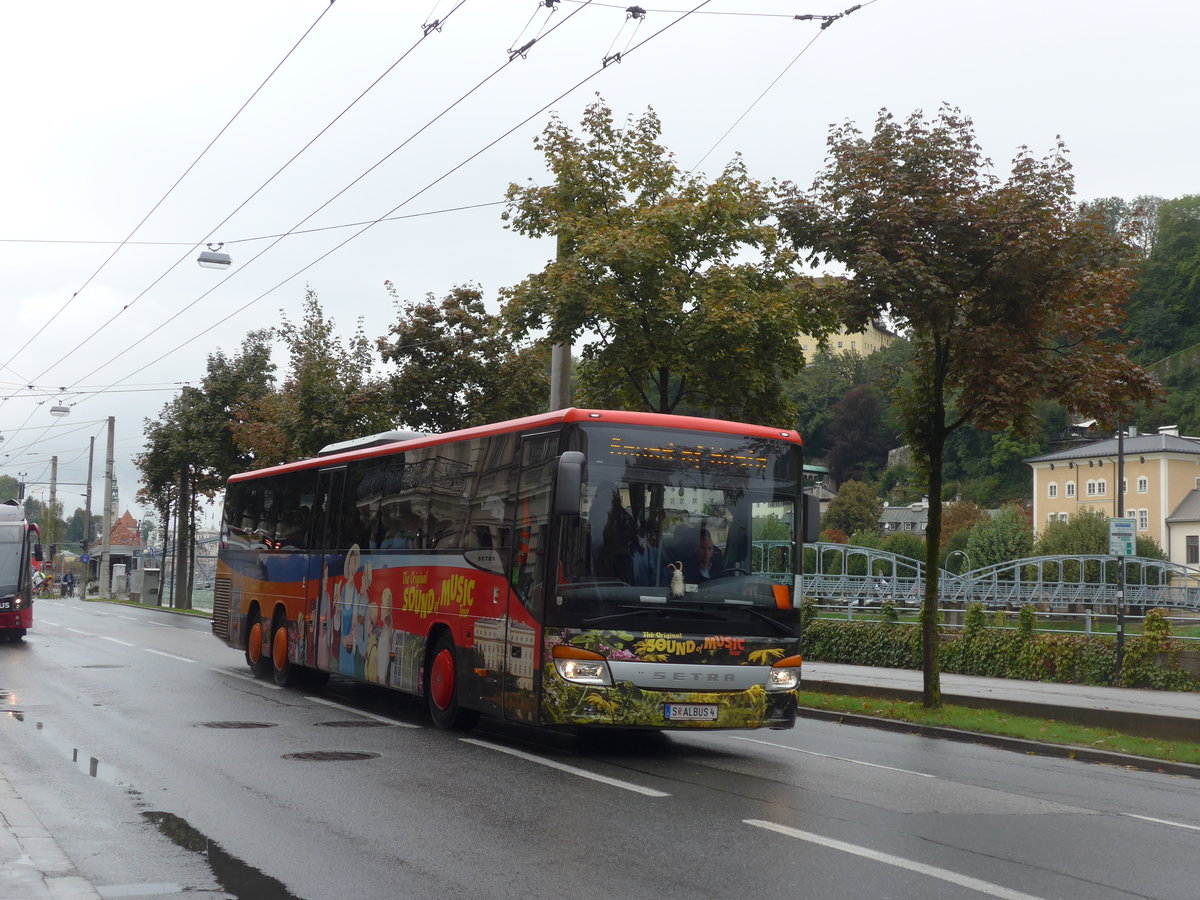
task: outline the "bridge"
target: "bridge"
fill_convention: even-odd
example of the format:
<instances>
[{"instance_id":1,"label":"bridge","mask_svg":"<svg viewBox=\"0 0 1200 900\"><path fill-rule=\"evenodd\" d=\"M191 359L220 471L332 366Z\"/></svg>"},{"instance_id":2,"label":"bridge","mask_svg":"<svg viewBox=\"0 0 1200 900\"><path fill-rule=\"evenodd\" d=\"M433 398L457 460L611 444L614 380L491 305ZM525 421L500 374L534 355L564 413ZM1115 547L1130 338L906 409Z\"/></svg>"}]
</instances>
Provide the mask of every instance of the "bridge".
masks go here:
<instances>
[{"instance_id":1,"label":"bridge","mask_svg":"<svg viewBox=\"0 0 1200 900\"><path fill-rule=\"evenodd\" d=\"M938 569L940 603L953 605L979 602L988 607L1016 609L1030 602L1049 612L1102 612L1117 605L1118 558L1104 555L1061 555L1022 558L957 574L945 569ZM919 605L922 601L926 576L924 561L870 548L824 542L804 545L802 594L821 603L878 604L886 600L900 607ZM1200 569L1157 559L1125 557L1124 594L1127 607L1164 608L1200 611ZM755 571L785 569L790 546L783 542L761 541L754 544Z\"/></svg>"}]
</instances>

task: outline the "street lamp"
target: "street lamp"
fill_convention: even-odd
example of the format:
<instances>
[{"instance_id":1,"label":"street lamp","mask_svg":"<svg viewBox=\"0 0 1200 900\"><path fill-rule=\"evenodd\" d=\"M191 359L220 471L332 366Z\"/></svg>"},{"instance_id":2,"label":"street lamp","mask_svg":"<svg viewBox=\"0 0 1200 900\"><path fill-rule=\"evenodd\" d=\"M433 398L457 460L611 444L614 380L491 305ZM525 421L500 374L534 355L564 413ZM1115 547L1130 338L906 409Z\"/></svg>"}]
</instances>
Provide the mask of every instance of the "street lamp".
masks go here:
<instances>
[{"instance_id":1,"label":"street lamp","mask_svg":"<svg viewBox=\"0 0 1200 900\"><path fill-rule=\"evenodd\" d=\"M227 269L232 264L231 256L227 253L221 252L224 243L220 243L214 244L207 244L208 249L201 252L197 260L198 264L202 267L218 269Z\"/></svg>"},{"instance_id":2,"label":"street lamp","mask_svg":"<svg viewBox=\"0 0 1200 900\"><path fill-rule=\"evenodd\" d=\"M964 550L956 549L947 554L946 561L948 567L951 558L958 554L962 556L965 562L966 569L970 571L971 565L968 554Z\"/></svg>"}]
</instances>

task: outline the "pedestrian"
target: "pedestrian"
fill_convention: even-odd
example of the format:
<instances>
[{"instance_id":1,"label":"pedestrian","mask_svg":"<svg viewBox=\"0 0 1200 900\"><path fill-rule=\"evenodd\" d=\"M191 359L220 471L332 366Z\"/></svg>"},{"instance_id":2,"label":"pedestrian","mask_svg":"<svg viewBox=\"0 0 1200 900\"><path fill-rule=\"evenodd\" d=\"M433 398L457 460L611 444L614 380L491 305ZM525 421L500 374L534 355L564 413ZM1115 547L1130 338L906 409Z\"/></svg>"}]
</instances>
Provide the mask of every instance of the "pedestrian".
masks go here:
<instances>
[{"instance_id":1,"label":"pedestrian","mask_svg":"<svg viewBox=\"0 0 1200 900\"><path fill-rule=\"evenodd\" d=\"M74 593L74 587L75 579L73 573L69 570L63 574L61 582L61 596L64 598L73 597Z\"/></svg>"}]
</instances>

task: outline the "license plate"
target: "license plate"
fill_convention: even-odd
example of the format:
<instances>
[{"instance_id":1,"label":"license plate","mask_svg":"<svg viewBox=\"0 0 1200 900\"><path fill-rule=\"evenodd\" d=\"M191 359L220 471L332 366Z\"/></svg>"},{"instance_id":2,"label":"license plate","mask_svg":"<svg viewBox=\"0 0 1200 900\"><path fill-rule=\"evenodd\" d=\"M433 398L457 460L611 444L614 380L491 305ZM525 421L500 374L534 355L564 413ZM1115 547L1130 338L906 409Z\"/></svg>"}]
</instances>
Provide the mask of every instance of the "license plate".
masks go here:
<instances>
[{"instance_id":1,"label":"license plate","mask_svg":"<svg viewBox=\"0 0 1200 900\"><path fill-rule=\"evenodd\" d=\"M665 717L669 720L704 721L717 721L718 706L714 704L666 704L665 711Z\"/></svg>"}]
</instances>

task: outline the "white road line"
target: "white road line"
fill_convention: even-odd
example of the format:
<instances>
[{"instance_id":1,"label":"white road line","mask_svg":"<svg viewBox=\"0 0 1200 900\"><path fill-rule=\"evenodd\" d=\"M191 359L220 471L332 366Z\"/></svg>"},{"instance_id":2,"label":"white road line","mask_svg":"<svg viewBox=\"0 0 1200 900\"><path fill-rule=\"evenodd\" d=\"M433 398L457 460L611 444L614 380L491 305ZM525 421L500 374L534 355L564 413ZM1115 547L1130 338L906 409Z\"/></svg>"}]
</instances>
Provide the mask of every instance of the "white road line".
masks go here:
<instances>
[{"instance_id":1,"label":"white road line","mask_svg":"<svg viewBox=\"0 0 1200 900\"><path fill-rule=\"evenodd\" d=\"M460 738L463 742L504 753L541 765L574 775L647 796L659 798L671 796L668 793L633 783L609 777L511 748L471 738Z\"/></svg>"},{"instance_id":2,"label":"white road line","mask_svg":"<svg viewBox=\"0 0 1200 900\"><path fill-rule=\"evenodd\" d=\"M107 636L101 636L101 639L109 641L123 646L130 647L136 646L135 644L118 639L113 637Z\"/></svg>"},{"instance_id":3,"label":"white road line","mask_svg":"<svg viewBox=\"0 0 1200 900\"><path fill-rule=\"evenodd\" d=\"M928 778L937 778L938 776L929 773L925 773L849 758L842 757L791 747L768 741L740 736L731 735L732 739L760 744L792 752L840 761L907 774Z\"/></svg>"},{"instance_id":4,"label":"white road line","mask_svg":"<svg viewBox=\"0 0 1200 900\"><path fill-rule=\"evenodd\" d=\"M66 629L67 630L74 633L85 636L96 636L91 633L68 626Z\"/></svg>"},{"instance_id":5,"label":"white road line","mask_svg":"<svg viewBox=\"0 0 1200 900\"><path fill-rule=\"evenodd\" d=\"M791 837L918 873L1005 900L1041 900L1035 896L949 870L884 853L865 847L848 843L764 820L746 819L745 824L779 833Z\"/></svg>"},{"instance_id":6,"label":"white road line","mask_svg":"<svg viewBox=\"0 0 1200 900\"><path fill-rule=\"evenodd\" d=\"M306 696L305 699L317 703L383 723L400 727L421 728L422 726L416 724L399 721L391 718L375 714L344 705L328 699L316 696Z\"/></svg>"},{"instance_id":7,"label":"white road line","mask_svg":"<svg viewBox=\"0 0 1200 900\"><path fill-rule=\"evenodd\" d=\"M196 660L189 658L149 648L143 648L146 652L185 662L190 663L196 662Z\"/></svg>"},{"instance_id":8,"label":"white road line","mask_svg":"<svg viewBox=\"0 0 1200 900\"><path fill-rule=\"evenodd\" d=\"M207 668L211 671L225 676L247 681L272 690L283 690L283 688L269 681L265 681L257 678L248 673L240 672L211 666Z\"/></svg>"},{"instance_id":9,"label":"white road line","mask_svg":"<svg viewBox=\"0 0 1200 900\"><path fill-rule=\"evenodd\" d=\"M1196 831L1200 831L1200 826L1183 823L1141 815L1126 813L1124 815L1128 817L1158 824L1166 825Z\"/></svg>"}]
</instances>

